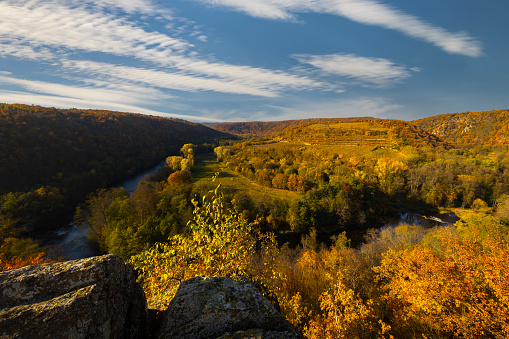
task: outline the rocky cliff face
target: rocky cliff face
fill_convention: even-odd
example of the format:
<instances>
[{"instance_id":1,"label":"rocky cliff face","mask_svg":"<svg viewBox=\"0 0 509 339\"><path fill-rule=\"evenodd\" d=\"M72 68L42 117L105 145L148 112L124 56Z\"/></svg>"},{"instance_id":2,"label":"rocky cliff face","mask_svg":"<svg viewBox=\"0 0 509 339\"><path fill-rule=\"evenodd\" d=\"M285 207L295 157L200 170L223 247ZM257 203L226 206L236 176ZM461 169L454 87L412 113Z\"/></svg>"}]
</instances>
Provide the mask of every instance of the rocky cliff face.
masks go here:
<instances>
[{"instance_id":1,"label":"rocky cliff face","mask_svg":"<svg viewBox=\"0 0 509 339\"><path fill-rule=\"evenodd\" d=\"M26 267L0 273L0 338L115 338L148 338L147 307L145 296L141 287L135 280L134 270L113 254L99 257Z\"/></svg>"},{"instance_id":2,"label":"rocky cliff face","mask_svg":"<svg viewBox=\"0 0 509 339\"><path fill-rule=\"evenodd\" d=\"M162 327L158 329L148 327L146 297L141 287L135 280L135 274L131 267L114 254L96 257L53 264L30 266L0 273L0 339L11 338L74 338L128 338L149 338L151 333L156 333L157 339L182 338L204 339L249 338L271 339L282 338L303 338L300 334L250 282L239 282L228 278L216 277L207 278L197 277L182 283L176 295L163 315Z\"/></svg>"}]
</instances>

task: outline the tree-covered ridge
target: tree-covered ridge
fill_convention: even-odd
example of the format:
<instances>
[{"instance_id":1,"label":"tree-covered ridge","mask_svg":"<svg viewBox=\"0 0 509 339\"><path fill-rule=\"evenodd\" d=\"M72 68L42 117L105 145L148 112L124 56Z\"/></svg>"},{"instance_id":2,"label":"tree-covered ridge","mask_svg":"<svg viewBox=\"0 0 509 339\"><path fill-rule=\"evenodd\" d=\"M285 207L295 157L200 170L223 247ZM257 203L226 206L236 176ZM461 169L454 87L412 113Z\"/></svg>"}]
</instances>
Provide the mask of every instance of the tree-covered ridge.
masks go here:
<instances>
[{"instance_id":1,"label":"tree-covered ridge","mask_svg":"<svg viewBox=\"0 0 509 339\"><path fill-rule=\"evenodd\" d=\"M231 136L208 128L203 125L175 119L168 119L136 114L94 110L62 109L48 108L37 106L0 104L0 192L23 191L49 184L60 187L71 188L92 186L96 188L137 172L160 161L172 151L178 151L182 144L189 142L204 143Z\"/></svg>"},{"instance_id":2,"label":"tree-covered ridge","mask_svg":"<svg viewBox=\"0 0 509 339\"><path fill-rule=\"evenodd\" d=\"M334 121L310 122L297 126L288 129L278 135L281 140L306 142L314 144L329 144L351 146L386 146L390 147L400 145L425 146L435 147L440 145L447 146L439 138L410 123L398 120L376 119L352 119L348 121Z\"/></svg>"},{"instance_id":3,"label":"tree-covered ridge","mask_svg":"<svg viewBox=\"0 0 509 339\"><path fill-rule=\"evenodd\" d=\"M509 144L509 110L500 110L476 112L454 113L439 115L417 120L412 123L449 143L462 147L474 147L484 145L505 145Z\"/></svg>"},{"instance_id":4,"label":"tree-covered ridge","mask_svg":"<svg viewBox=\"0 0 509 339\"><path fill-rule=\"evenodd\" d=\"M310 119L275 121L232 122L230 123L211 123L206 125L216 130L244 137L257 137L272 136L281 132L289 128L305 124L333 121L346 121L359 119L361 118L312 118Z\"/></svg>"}]
</instances>

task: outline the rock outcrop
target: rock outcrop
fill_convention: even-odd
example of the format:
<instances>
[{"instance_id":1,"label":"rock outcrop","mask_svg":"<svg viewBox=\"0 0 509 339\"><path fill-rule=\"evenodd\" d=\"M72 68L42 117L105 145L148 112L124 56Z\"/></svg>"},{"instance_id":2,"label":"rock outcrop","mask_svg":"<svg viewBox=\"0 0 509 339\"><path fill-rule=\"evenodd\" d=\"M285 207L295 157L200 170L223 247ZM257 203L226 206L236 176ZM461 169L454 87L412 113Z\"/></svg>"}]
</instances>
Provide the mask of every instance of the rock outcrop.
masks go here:
<instances>
[{"instance_id":1,"label":"rock outcrop","mask_svg":"<svg viewBox=\"0 0 509 339\"><path fill-rule=\"evenodd\" d=\"M162 315L162 327L155 326L158 322L153 315L148 322L146 297L141 287L135 280L135 271L114 254L53 264L30 266L0 273L0 339L13 338L74 338L109 338L130 339L155 337L159 339L180 338L204 339L209 338L219 339L250 338L271 339L304 338L249 281L234 281L230 278L216 277L207 278L196 277L181 283L176 295ZM149 329L149 322L154 327ZM158 314L157 310L149 310Z\"/></svg>"},{"instance_id":2,"label":"rock outcrop","mask_svg":"<svg viewBox=\"0 0 509 339\"><path fill-rule=\"evenodd\" d=\"M118 257L113 255L102 256L53 264L30 266L0 273L0 338L134 338L148 338L147 316L147 306L145 296L141 287L135 280L134 271Z\"/></svg>"},{"instance_id":3,"label":"rock outcrop","mask_svg":"<svg viewBox=\"0 0 509 339\"><path fill-rule=\"evenodd\" d=\"M157 339L182 338L204 339L213 338L263 338L267 339L286 338L302 338L301 334L293 327L250 282L238 282L229 278L217 277L206 278L196 277L182 283L164 315L162 327L158 335Z\"/></svg>"}]
</instances>

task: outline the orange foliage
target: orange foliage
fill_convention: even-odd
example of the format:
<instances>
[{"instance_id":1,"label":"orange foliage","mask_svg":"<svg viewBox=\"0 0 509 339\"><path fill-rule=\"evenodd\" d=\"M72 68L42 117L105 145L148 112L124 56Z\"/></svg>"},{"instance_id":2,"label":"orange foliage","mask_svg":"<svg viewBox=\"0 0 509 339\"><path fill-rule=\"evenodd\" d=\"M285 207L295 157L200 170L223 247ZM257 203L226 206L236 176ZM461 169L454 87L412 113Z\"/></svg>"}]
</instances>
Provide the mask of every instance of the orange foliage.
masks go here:
<instances>
[{"instance_id":1,"label":"orange foliage","mask_svg":"<svg viewBox=\"0 0 509 339\"><path fill-rule=\"evenodd\" d=\"M443 255L435 254L430 250L419 246L410 250L398 251L390 251L385 254L381 265L377 270L385 283L386 299L393 316L392 327L402 337L412 337L415 332L419 332L426 336L435 337L451 336L464 338L509 337L509 279L507 279L509 264L509 249L507 244L491 239L482 241L475 237L471 239L460 239L441 231L441 244L445 247Z\"/></svg>"},{"instance_id":2,"label":"orange foliage","mask_svg":"<svg viewBox=\"0 0 509 339\"><path fill-rule=\"evenodd\" d=\"M3 250L4 245L0 249L0 272L19 268L30 265L37 265L45 263L55 262L45 257L45 253L43 252L31 255L25 258L14 257L10 259L6 259Z\"/></svg>"},{"instance_id":3,"label":"orange foliage","mask_svg":"<svg viewBox=\"0 0 509 339\"><path fill-rule=\"evenodd\" d=\"M350 288L346 284L350 274L348 266L343 261L341 251L333 247L330 251L325 251L321 257L321 265L323 265L322 277L318 278L326 283L325 289L321 294L319 298L321 311L317 316L310 320L308 325L305 330L306 337L315 339L324 338L360 338L379 337L384 335L384 331L391 329L382 326L382 333L380 330L380 324L385 325L378 319L373 300L369 299L365 301L361 298Z\"/></svg>"},{"instance_id":4,"label":"orange foliage","mask_svg":"<svg viewBox=\"0 0 509 339\"><path fill-rule=\"evenodd\" d=\"M181 170L183 171L177 171L169 175L167 181L170 186L181 186L191 184L192 180L191 176L188 171L185 171Z\"/></svg>"},{"instance_id":5,"label":"orange foliage","mask_svg":"<svg viewBox=\"0 0 509 339\"><path fill-rule=\"evenodd\" d=\"M297 174L291 174L288 179L288 189L291 191L305 192L306 191L306 187L304 179L299 175Z\"/></svg>"}]
</instances>

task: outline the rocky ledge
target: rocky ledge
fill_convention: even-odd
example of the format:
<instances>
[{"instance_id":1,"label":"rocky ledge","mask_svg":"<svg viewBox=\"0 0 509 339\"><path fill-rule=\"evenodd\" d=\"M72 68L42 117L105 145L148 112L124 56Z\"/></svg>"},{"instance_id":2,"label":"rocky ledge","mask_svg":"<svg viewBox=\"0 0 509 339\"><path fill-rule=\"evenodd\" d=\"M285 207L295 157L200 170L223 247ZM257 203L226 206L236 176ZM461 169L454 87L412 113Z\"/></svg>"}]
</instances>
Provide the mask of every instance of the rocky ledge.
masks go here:
<instances>
[{"instance_id":1,"label":"rocky ledge","mask_svg":"<svg viewBox=\"0 0 509 339\"><path fill-rule=\"evenodd\" d=\"M0 338L148 338L147 305L144 293L141 287L136 281L134 272L131 267L123 262L121 258L113 255L102 256L53 264L35 265L0 273Z\"/></svg>"},{"instance_id":2,"label":"rocky ledge","mask_svg":"<svg viewBox=\"0 0 509 339\"><path fill-rule=\"evenodd\" d=\"M302 338L301 334L294 328L252 284L221 277L196 277L181 284L176 295L162 316L162 326L157 329L150 329L148 324L146 299L142 288L135 280L135 274L131 267L114 254L53 264L30 266L0 273L0 338L149 338L152 334L159 339L174 338L195 338L199 339L218 338L258 338L262 339L291 338Z\"/></svg>"}]
</instances>

